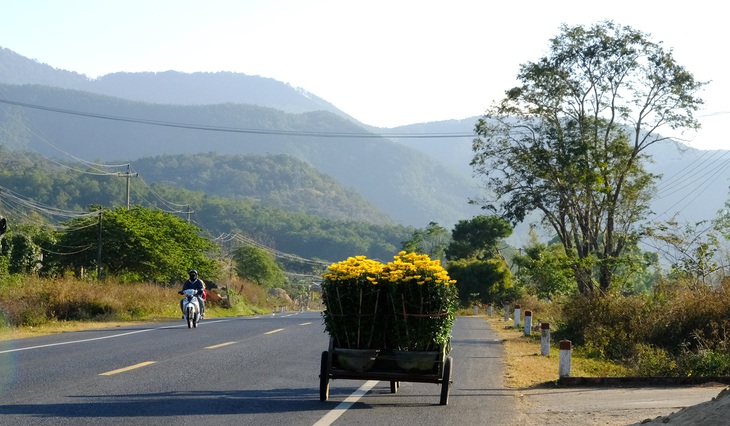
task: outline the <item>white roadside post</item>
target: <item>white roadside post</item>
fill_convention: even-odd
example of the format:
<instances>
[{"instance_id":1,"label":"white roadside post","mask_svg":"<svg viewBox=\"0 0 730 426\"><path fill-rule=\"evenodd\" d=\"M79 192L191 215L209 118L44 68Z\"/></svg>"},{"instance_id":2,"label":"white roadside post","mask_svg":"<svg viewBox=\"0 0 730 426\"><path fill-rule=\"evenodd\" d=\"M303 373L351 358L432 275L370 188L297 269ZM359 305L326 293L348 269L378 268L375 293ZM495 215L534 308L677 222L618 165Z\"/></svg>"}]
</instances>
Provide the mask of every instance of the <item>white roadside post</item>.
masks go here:
<instances>
[{"instance_id":1,"label":"white roadside post","mask_svg":"<svg viewBox=\"0 0 730 426\"><path fill-rule=\"evenodd\" d=\"M571 366L571 362L572 342L568 340L561 340L559 343L560 352L559 350L559 377L570 377Z\"/></svg>"},{"instance_id":2,"label":"white roadside post","mask_svg":"<svg viewBox=\"0 0 730 426\"><path fill-rule=\"evenodd\" d=\"M531 334L532 322L532 313L530 310L526 310L524 316L525 314L524 327L524 335L526 336L530 336Z\"/></svg>"},{"instance_id":3,"label":"white roadside post","mask_svg":"<svg viewBox=\"0 0 730 426\"><path fill-rule=\"evenodd\" d=\"M541 324L541 356L550 356L550 324L545 322Z\"/></svg>"},{"instance_id":4,"label":"white roadside post","mask_svg":"<svg viewBox=\"0 0 730 426\"><path fill-rule=\"evenodd\" d=\"M493 312L492 304L488 304L487 307L487 314L490 318L492 316Z\"/></svg>"},{"instance_id":5,"label":"white roadside post","mask_svg":"<svg viewBox=\"0 0 730 426\"><path fill-rule=\"evenodd\" d=\"M521 323L521 314L520 305L515 305L514 312L514 326L515 328L519 328Z\"/></svg>"},{"instance_id":6,"label":"white roadside post","mask_svg":"<svg viewBox=\"0 0 730 426\"><path fill-rule=\"evenodd\" d=\"M510 305L506 304L503 307L503 311L504 321L508 321L509 319L509 306Z\"/></svg>"},{"instance_id":7,"label":"white roadside post","mask_svg":"<svg viewBox=\"0 0 730 426\"><path fill-rule=\"evenodd\" d=\"M475 305L473 307L473 315L476 316L478 315L478 307L479 306Z\"/></svg>"}]
</instances>

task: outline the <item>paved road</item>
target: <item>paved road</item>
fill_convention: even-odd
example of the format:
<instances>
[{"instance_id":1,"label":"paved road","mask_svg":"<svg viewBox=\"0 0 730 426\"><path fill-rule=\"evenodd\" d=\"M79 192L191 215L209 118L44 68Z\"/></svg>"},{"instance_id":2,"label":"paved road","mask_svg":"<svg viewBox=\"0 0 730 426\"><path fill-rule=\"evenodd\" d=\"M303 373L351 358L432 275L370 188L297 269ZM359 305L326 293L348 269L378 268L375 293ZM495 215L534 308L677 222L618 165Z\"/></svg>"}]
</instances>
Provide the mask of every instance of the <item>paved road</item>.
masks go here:
<instances>
[{"instance_id":1,"label":"paved road","mask_svg":"<svg viewBox=\"0 0 730 426\"><path fill-rule=\"evenodd\" d=\"M440 384L402 382L398 394L391 394L388 382L377 382L371 390L344 409L340 406L363 385L363 381L332 380L329 401L319 402L319 364L321 352L327 349L328 337L324 332L319 312L301 314L207 320L197 329L188 330L181 321L63 334L11 341L0 342L0 425L176 425L185 424L218 425L352 425L511 424L516 414L514 392L502 387L502 349L483 318L458 318L454 327L452 355L455 361L450 399L447 406L439 406Z\"/></svg>"},{"instance_id":2,"label":"paved road","mask_svg":"<svg viewBox=\"0 0 730 426\"><path fill-rule=\"evenodd\" d=\"M459 317L454 326L452 355L454 359L453 382L448 406L439 405L440 384L402 382L398 394L391 394L388 382L376 382L367 393L354 397L364 381L332 380L329 401L319 402L319 359L328 342L318 312L206 321L198 329L188 330L182 321L79 332L0 342L0 425L176 425L185 424L224 425L254 424L259 425L440 425L444 424L495 425L626 425L669 413L715 397L724 386L646 389L578 388L513 390L504 388L503 348L487 322L478 317Z\"/></svg>"}]
</instances>

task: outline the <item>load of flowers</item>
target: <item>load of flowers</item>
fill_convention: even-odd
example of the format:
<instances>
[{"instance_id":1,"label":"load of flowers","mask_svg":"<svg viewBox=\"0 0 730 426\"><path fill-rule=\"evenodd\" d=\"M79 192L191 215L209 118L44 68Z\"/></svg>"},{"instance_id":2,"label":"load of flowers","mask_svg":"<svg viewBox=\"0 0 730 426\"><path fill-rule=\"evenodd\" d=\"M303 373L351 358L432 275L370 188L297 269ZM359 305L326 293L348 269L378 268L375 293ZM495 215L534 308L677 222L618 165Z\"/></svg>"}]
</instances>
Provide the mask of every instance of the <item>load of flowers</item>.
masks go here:
<instances>
[{"instance_id":1,"label":"load of flowers","mask_svg":"<svg viewBox=\"0 0 730 426\"><path fill-rule=\"evenodd\" d=\"M332 264L323 275L323 299L325 306L323 316L326 330L335 341L336 347L354 349L397 349L407 351L436 351L448 345L458 303L456 286L438 260L432 260L426 255L402 251L395 256L393 261L386 264L361 256L351 257L344 261Z\"/></svg>"},{"instance_id":2,"label":"load of flowers","mask_svg":"<svg viewBox=\"0 0 730 426\"><path fill-rule=\"evenodd\" d=\"M405 351L438 351L442 346L447 348L455 318L455 312L458 307L458 298L456 286L438 260L432 260L424 254L400 252L395 256L393 261L384 266L380 279L387 284L389 319L389 333L387 337L390 348Z\"/></svg>"},{"instance_id":3,"label":"load of flowers","mask_svg":"<svg viewBox=\"0 0 730 426\"><path fill-rule=\"evenodd\" d=\"M322 291L322 297L326 308L323 312L325 329L335 341L336 346L340 348L359 349L368 349L379 348L383 346L385 329L382 308L384 301L384 294L378 284L380 275L384 265L380 262L368 259L364 256L355 256L329 266L327 272L323 274Z\"/></svg>"}]
</instances>

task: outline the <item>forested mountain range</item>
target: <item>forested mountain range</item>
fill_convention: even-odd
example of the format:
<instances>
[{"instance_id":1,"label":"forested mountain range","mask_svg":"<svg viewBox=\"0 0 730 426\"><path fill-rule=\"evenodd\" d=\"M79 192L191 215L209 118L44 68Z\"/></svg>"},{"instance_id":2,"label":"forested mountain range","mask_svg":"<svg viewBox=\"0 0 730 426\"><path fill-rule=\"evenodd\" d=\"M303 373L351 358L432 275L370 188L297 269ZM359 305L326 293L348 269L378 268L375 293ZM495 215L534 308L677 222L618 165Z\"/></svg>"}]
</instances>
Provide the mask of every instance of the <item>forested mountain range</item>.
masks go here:
<instances>
[{"instance_id":1,"label":"forested mountain range","mask_svg":"<svg viewBox=\"0 0 730 426\"><path fill-rule=\"evenodd\" d=\"M389 216L397 223L419 227L435 221L448 228L458 221L479 213L479 209L467 203L478 191L470 178L455 171L449 166L418 151L379 136L342 113L321 110L319 101L303 91L293 90L289 93L295 100L278 102L279 108L314 99L305 109L310 108L310 112L296 113L247 103L252 97L237 102L204 104L206 100L191 100L187 105L143 102L102 95L87 90L65 89L59 87L86 88L89 78L62 70L55 74L49 66L9 53L4 49L5 58L20 63L14 67L5 63L0 75L0 82L9 81L13 83L0 86L3 98L17 103L0 110L0 124L6 133L6 144L61 158L75 157L113 162L130 162L139 158L170 154L213 152L221 154L285 154L306 162L359 194ZM166 87L166 79L175 74L157 73L151 86ZM212 75L196 75L197 81L216 78ZM16 74L21 71L27 76L22 78ZM155 97L163 98L161 91Z\"/></svg>"},{"instance_id":2,"label":"forested mountain range","mask_svg":"<svg viewBox=\"0 0 730 426\"><path fill-rule=\"evenodd\" d=\"M143 159L135 177L130 177L130 204L162 209L193 221L204 234L213 239L223 234L237 234L246 239L282 252L308 259L319 259L333 262L345 257L363 254L375 258L389 258L400 249L401 243L412 236L413 228L393 224L381 213L328 178L295 159L285 156L221 156L213 154L167 156ZM123 208L126 202L126 169L122 167L120 172L105 170L95 163L82 169L77 164L61 163L34 153L19 152L0 145L0 163L3 167L0 177L0 213L10 221L11 232L24 223L43 227L56 225L85 212L94 204L110 208ZM320 209L316 197L285 196L292 182L288 174L275 171L288 167L312 185L308 192L328 193L331 198L342 203L336 211L341 217L325 218L318 214L308 214L307 210ZM239 180L242 196L232 197L215 194L216 182L208 179L212 174L221 179ZM289 269L310 272L311 264L291 264ZM280 206L274 195L278 193L290 204L298 199L301 204ZM186 180L187 170L198 166L199 172L195 178ZM243 174L234 168L239 164L252 164ZM269 193L269 201L257 200L257 193ZM147 168L158 168L157 174L147 179ZM170 182L153 183L149 181L159 179ZM354 217L345 217L348 212ZM371 216L363 217L369 211Z\"/></svg>"},{"instance_id":3,"label":"forested mountain range","mask_svg":"<svg viewBox=\"0 0 730 426\"><path fill-rule=\"evenodd\" d=\"M680 223L685 222L690 223L715 218L718 211L725 208L725 204L730 198L730 150L699 150L673 140L666 140L652 145L646 152L651 158L645 165L648 172L661 176L657 183L655 196L650 202L652 214L647 217L647 221L661 221L674 218ZM472 139L452 137L437 140L423 139L390 139L442 161L464 175L471 175L472 171L469 163L473 157L472 146ZM479 117L473 117L467 119L415 124L392 129L392 133L423 134L443 133L448 134L457 134L472 131ZM520 232L516 229L515 234L524 236L526 232Z\"/></svg>"},{"instance_id":4,"label":"forested mountain range","mask_svg":"<svg viewBox=\"0 0 730 426\"><path fill-rule=\"evenodd\" d=\"M116 162L130 162L167 155L213 153L223 156L230 154L284 154L305 162L358 194L398 223L420 227L434 221L448 228L457 221L484 212L468 204L468 199L480 196L479 182L471 176L471 137L397 138L392 134L470 134L478 117L429 123L421 123L390 129L377 129L362 124L315 95L274 80L229 73L117 73L92 79L80 74L57 69L0 48L0 84L0 98L57 109L53 111L7 105L0 112L0 139L4 143L67 159L67 153L80 158ZM675 215L681 220L693 221L713 218L728 198L728 168L730 151L701 151L668 141L654 145L648 153L656 160L648 165L648 170L662 176L652 203L653 220L669 219ZM237 188L227 182L200 186L203 191L216 189L235 197ZM329 212L341 203L321 201ZM171 123L180 123L186 127L174 127Z\"/></svg>"},{"instance_id":5,"label":"forested mountain range","mask_svg":"<svg viewBox=\"0 0 730 426\"><path fill-rule=\"evenodd\" d=\"M212 153L165 155L134 160L134 170L148 182L177 186L211 195L235 199L251 199L263 205L270 205L287 211L296 212L332 220L358 221L370 224L394 225L393 221L372 203L363 199L359 193L342 187L335 179L320 172L304 162L283 154L271 155L250 154L246 155L224 155Z\"/></svg>"},{"instance_id":6,"label":"forested mountain range","mask_svg":"<svg viewBox=\"0 0 730 426\"><path fill-rule=\"evenodd\" d=\"M17 84L33 84L84 91L148 103L183 105L197 105L226 103L247 104L273 108L290 113L299 113L315 111L327 111L357 121L330 103L302 89L293 87L270 78L228 72L206 73L184 73L173 71L154 73L150 72L134 73L114 73L91 79L81 74L54 68L23 56L8 49L0 48L0 83Z\"/></svg>"}]
</instances>

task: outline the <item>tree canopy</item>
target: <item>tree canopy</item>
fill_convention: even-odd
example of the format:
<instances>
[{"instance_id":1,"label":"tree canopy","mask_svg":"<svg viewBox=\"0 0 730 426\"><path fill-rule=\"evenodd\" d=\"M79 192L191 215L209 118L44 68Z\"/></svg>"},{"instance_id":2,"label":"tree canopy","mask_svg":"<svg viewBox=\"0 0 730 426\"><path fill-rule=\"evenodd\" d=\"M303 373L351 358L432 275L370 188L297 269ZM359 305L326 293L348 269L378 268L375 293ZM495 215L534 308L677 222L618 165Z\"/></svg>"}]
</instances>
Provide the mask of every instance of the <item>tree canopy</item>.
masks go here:
<instances>
[{"instance_id":1,"label":"tree canopy","mask_svg":"<svg viewBox=\"0 0 730 426\"><path fill-rule=\"evenodd\" d=\"M446 256L448 260L474 258L479 260L490 258L501 257L498 251L498 243L511 235L513 229L507 221L496 216L486 216L480 215L468 220L460 220L455 226L452 232L452 238L451 242L446 249Z\"/></svg>"},{"instance_id":2,"label":"tree canopy","mask_svg":"<svg viewBox=\"0 0 730 426\"><path fill-rule=\"evenodd\" d=\"M643 169L647 147L664 139L658 132L661 128L692 129L700 127L693 114L703 102L695 95L705 83L699 82L673 58L672 52L653 42L642 32L607 21L588 28L581 26L562 26L560 35L551 40L549 54L539 60L522 65L518 77L520 85L507 91L504 100L488 109L474 127L478 136L473 143L474 156L471 164L494 195L493 199L474 200L487 208L496 210L513 223L521 222L533 211L539 212L544 224L558 236L570 261L579 291L592 295L595 289L606 290L610 287L616 266L627 244L636 238L638 227L647 212L655 177Z\"/></svg>"},{"instance_id":3,"label":"tree canopy","mask_svg":"<svg viewBox=\"0 0 730 426\"><path fill-rule=\"evenodd\" d=\"M196 268L202 276L214 278L218 271L215 263L209 255L217 246L211 241L201 236L198 228L169 213L137 206L129 210L121 207L113 210L99 210L97 214L71 220L65 224L67 228L59 235L55 253L48 253L44 268L62 271L70 269L80 272L81 268L91 273L100 268L101 273L138 280L165 283L180 281L187 275L187 269Z\"/></svg>"},{"instance_id":4,"label":"tree canopy","mask_svg":"<svg viewBox=\"0 0 730 426\"><path fill-rule=\"evenodd\" d=\"M287 284L287 280L284 273L275 261L272 255L260 248L252 246L243 246L236 248L233 252L233 258L236 263L236 271L239 277L249 280L265 288L281 287Z\"/></svg>"}]
</instances>

